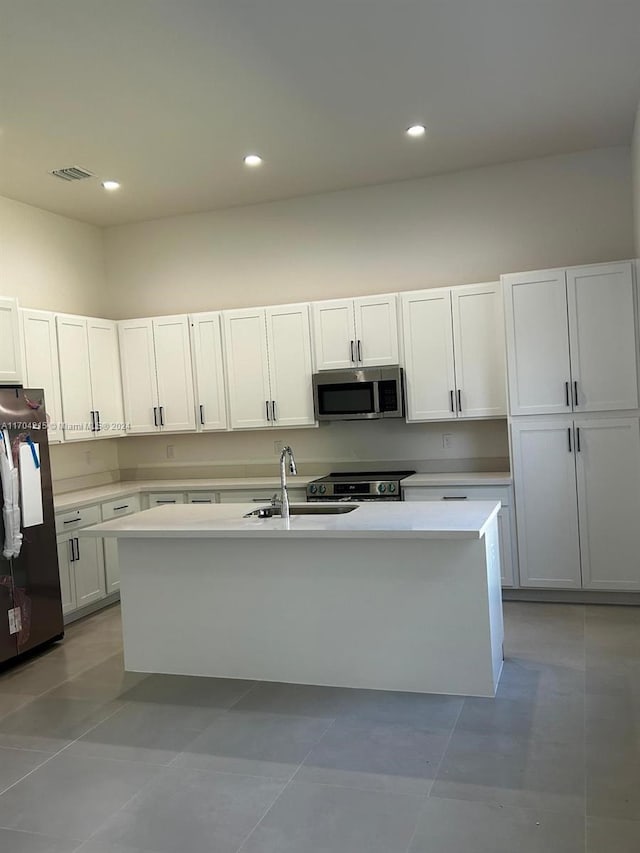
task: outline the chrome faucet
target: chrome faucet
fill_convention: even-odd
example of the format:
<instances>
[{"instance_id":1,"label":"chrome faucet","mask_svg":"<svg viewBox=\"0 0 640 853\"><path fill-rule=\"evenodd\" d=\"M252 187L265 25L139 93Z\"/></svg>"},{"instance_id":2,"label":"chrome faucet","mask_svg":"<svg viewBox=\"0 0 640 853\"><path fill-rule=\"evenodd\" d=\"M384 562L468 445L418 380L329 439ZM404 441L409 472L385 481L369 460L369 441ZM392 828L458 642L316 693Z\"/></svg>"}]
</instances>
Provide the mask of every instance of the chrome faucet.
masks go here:
<instances>
[{"instance_id":1,"label":"chrome faucet","mask_svg":"<svg viewBox=\"0 0 640 853\"><path fill-rule=\"evenodd\" d=\"M280 472L281 494L281 518L290 518L289 503L286 480L286 457L289 456L289 470L292 475L297 475L297 469L294 455L291 447L287 445L283 447L280 456Z\"/></svg>"}]
</instances>

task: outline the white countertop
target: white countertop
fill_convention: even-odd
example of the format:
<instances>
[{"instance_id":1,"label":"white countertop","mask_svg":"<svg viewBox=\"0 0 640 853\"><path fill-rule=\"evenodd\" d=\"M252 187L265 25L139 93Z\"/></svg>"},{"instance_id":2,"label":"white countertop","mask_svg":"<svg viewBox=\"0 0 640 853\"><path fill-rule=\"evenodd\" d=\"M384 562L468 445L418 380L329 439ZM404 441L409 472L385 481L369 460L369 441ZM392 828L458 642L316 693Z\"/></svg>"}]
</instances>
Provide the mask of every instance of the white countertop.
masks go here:
<instances>
[{"instance_id":1,"label":"white countertop","mask_svg":"<svg viewBox=\"0 0 640 853\"><path fill-rule=\"evenodd\" d=\"M292 516L289 520L248 518L242 516L256 508L254 504L173 505L157 507L126 517L102 523L76 532L80 536L131 538L325 538L402 538L435 539L478 539L483 536L487 525L499 511L501 503L493 501L468 501L455 504L432 502L365 502L351 512L343 514L314 516Z\"/></svg>"},{"instance_id":2,"label":"white countertop","mask_svg":"<svg viewBox=\"0 0 640 853\"><path fill-rule=\"evenodd\" d=\"M257 489L268 489L279 490L281 481L278 476L270 477L191 479L124 481L111 484L54 495L54 504L56 512L146 492L173 492ZM289 489L306 488L307 484L319 475L303 476L288 477Z\"/></svg>"},{"instance_id":3,"label":"white countertop","mask_svg":"<svg viewBox=\"0 0 640 853\"><path fill-rule=\"evenodd\" d=\"M459 473L420 473L409 476L402 481L403 488L408 487L431 486L437 487L468 486L512 486L512 475L508 472L485 472L477 473L461 472Z\"/></svg>"}]
</instances>

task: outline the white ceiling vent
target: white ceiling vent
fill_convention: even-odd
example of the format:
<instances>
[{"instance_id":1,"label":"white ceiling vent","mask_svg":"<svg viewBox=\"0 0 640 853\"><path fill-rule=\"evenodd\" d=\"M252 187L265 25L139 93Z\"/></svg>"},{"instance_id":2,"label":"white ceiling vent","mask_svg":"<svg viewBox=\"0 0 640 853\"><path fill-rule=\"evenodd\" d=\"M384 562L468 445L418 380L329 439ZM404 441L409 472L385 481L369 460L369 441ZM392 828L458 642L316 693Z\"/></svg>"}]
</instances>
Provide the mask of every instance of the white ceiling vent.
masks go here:
<instances>
[{"instance_id":1,"label":"white ceiling vent","mask_svg":"<svg viewBox=\"0 0 640 853\"><path fill-rule=\"evenodd\" d=\"M85 169L75 166L71 166L50 171L50 174L65 181L77 181L89 178L94 177L94 174Z\"/></svg>"}]
</instances>

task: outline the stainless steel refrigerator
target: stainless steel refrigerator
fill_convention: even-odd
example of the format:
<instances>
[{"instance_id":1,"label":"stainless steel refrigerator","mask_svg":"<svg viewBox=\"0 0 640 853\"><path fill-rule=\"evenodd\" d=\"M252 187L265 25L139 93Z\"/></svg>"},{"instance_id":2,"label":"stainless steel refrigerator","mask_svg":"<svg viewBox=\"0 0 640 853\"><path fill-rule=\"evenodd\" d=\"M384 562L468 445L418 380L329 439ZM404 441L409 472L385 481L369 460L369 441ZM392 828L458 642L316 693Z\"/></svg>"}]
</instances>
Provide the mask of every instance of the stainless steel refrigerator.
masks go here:
<instances>
[{"instance_id":1,"label":"stainless steel refrigerator","mask_svg":"<svg viewBox=\"0 0 640 853\"><path fill-rule=\"evenodd\" d=\"M19 500L21 520L20 529L22 540L19 555L7 558L3 555L6 529L6 517L0 510L0 666L64 635L64 630L57 551L46 415L43 390L0 386L0 428L5 436L0 441L9 441L13 463L18 472L18 482L28 484ZM0 484L0 509L4 507L7 489ZM25 502L31 497L29 507Z\"/></svg>"}]
</instances>

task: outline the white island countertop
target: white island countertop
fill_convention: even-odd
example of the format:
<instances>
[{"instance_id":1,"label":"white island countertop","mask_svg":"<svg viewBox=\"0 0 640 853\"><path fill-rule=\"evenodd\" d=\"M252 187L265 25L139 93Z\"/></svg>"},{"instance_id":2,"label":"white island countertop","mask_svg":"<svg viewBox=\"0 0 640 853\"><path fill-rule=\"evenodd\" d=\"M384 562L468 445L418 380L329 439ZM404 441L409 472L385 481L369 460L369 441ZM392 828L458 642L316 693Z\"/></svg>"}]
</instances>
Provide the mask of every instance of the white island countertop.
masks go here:
<instances>
[{"instance_id":1,"label":"white island countertop","mask_svg":"<svg viewBox=\"0 0 640 853\"><path fill-rule=\"evenodd\" d=\"M98 537L187 539L226 538L258 539L263 538L313 538L354 539L362 538L401 539L480 539L501 507L497 501L467 501L455 504L432 502L369 502L358 504L356 509L345 514L293 515L288 521L277 517L268 519L244 518L245 514L256 509L255 504L240 504L174 505L158 507L83 529L77 535Z\"/></svg>"}]
</instances>

